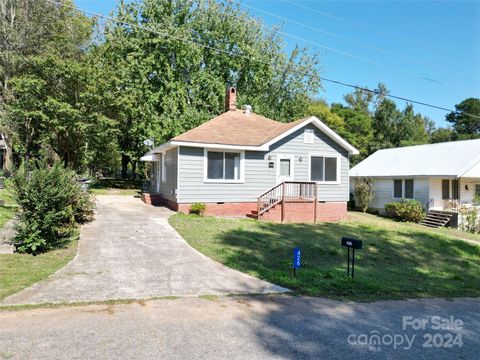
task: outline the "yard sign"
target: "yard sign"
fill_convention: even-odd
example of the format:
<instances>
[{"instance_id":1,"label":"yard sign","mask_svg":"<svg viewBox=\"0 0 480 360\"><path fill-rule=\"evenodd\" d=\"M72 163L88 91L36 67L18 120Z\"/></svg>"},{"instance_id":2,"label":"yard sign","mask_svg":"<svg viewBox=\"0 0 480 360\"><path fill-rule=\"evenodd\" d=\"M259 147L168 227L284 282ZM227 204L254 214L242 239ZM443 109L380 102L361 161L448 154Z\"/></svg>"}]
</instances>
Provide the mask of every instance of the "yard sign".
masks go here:
<instances>
[{"instance_id":1,"label":"yard sign","mask_svg":"<svg viewBox=\"0 0 480 360\"><path fill-rule=\"evenodd\" d=\"M301 252L300 248L296 247L294 250L294 257L293 261L294 277L296 274L296 269L301 267Z\"/></svg>"}]
</instances>

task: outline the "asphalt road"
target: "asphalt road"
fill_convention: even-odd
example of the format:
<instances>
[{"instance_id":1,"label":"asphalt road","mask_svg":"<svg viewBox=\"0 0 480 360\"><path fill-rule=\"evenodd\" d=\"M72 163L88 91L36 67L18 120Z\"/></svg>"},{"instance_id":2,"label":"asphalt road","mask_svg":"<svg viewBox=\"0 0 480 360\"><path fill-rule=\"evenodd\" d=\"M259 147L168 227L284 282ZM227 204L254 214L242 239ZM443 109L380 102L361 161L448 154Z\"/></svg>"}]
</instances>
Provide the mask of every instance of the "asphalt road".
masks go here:
<instances>
[{"instance_id":1,"label":"asphalt road","mask_svg":"<svg viewBox=\"0 0 480 360\"><path fill-rule=\"evenodd\" d=\"M295 297L287 295L265 295L253 297L223 297L215 299L183 298L172 300L156 300L118 305L98 305L15 311L0 311L0 359L240 359L454 359L477 359L480 348L480 299L459 299L452 301L440 299L360 303L338 302L324 299ZM449 319L448 328L435 329L442 319ZM375 342L374 335L378 335L379 342Z\"/></svg>"}]
</instances>

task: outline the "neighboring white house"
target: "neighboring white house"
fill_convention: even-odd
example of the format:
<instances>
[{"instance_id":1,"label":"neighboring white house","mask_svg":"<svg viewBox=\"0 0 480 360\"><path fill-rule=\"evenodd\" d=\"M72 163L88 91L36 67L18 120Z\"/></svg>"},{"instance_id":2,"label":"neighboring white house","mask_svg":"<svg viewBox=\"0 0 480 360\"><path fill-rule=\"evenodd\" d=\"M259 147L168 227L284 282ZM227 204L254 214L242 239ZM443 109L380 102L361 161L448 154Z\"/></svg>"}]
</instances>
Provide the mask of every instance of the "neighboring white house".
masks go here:
<instances>
[{"instance_id":1,"label":"neighboring white house","mask_svg":"<svg viewBox=\"0 0 480 360\"><path fill-rule=\"evenodd\" d=\"M375 197L369 206L382 212L386 203L406 198L419 200L428 211L435 210L456 213L462 207L473 207L473 200L476 195L480 196L480 139L421 145L379 150L349 170L350 178L361 177L367 177L375 179Z\"/></svg>"}]
</instances>

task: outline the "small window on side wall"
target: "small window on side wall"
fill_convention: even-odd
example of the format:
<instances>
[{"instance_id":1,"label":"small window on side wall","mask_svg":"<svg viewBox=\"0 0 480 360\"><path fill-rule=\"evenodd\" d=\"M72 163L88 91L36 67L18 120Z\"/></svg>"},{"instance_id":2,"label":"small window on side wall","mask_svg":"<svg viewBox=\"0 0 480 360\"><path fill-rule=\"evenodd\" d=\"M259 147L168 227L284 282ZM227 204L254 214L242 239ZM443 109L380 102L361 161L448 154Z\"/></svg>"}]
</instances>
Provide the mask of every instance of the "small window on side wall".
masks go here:
<instances>
[{"instance_id":1,"label":"small window on side wall","mask_svg":"<svg viewBox=\"0 0 480 360\"><path fill-rule=\"evenodd\" d=\"M414 181L411 179L407 179L409 180L405 180L405 190L404 197L408 199L413 199L414 197Z\"/></svg>"},{"instance_id":2,"label":"small window on side wall","mask_svg":"<svg viewBox=\"0 0 480 360\"><path fill-rule=\"evenodd\" d=\"M394 180L394 198L402 198L402 180Z\"/></svg>"}]
</instances>

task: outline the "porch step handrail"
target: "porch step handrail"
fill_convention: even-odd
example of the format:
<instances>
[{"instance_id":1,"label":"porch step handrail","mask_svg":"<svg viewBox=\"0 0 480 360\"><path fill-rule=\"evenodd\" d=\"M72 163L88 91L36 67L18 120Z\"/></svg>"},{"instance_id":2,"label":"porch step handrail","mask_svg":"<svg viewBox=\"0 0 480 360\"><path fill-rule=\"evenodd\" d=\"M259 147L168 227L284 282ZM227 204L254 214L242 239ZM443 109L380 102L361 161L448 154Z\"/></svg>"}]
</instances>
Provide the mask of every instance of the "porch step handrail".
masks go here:
<instances>
[{"instance_id":1,"label":"porch step handrail","mask_svg":"<svg viewBox=\"0 0 480 360\"><path fill-rule=\"evenodd\" d=\"M317 202L317 182L285 181L284 181L260 195L257 199L257 216L260 220L260 216L278 204L293 200L309 200Z\"/></svg>"}]
</instances>

